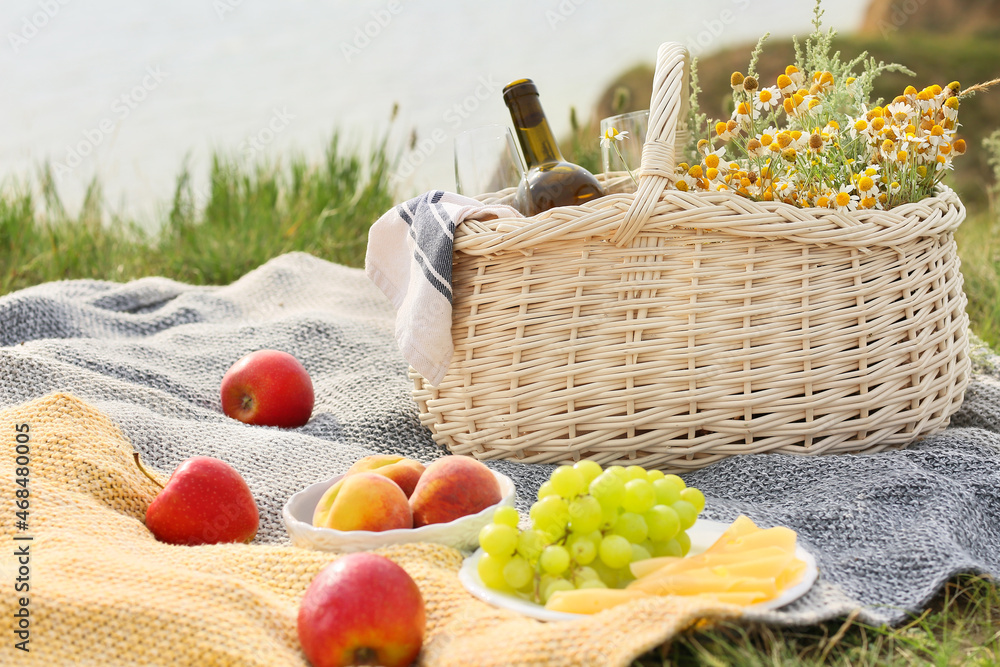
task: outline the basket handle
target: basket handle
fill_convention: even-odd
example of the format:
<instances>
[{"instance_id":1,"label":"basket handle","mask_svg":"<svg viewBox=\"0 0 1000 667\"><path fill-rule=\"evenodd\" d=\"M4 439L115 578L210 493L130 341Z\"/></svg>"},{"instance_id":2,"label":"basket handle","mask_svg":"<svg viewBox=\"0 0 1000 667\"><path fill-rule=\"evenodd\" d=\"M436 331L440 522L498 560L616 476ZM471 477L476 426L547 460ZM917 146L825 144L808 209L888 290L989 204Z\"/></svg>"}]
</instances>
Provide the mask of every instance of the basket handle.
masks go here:
<instances>
[{"instance_id":1,"label":"basket handle","mask_svg":"<svg viewBox=\"0 0 1000 667\"><path fill-rule=\"evenodd\" d=\"M667 185L675 179L676 151L682 150L687 138L688 90L689 63L687 50L680 43L664 42L658 49L650 106L650 113L646 139L643 146L638 186L635 196L620 225L610 240L620 247L628 245L644 226Z\"/></svg>"}]
</instances>

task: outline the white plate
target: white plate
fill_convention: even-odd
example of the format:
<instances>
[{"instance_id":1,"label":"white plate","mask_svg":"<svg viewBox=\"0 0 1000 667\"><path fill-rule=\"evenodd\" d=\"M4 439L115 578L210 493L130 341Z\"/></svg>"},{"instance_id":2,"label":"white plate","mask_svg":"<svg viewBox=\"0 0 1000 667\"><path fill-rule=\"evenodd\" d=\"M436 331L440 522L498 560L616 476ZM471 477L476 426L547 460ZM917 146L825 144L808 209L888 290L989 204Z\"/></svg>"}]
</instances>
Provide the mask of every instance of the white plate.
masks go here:
<instances>
[{"instance_id":1,"label":"white plate","mask_svg":"<svg viewBox=\"0 0 1000 667\"><path fill-rule=\"evenodd\" d=\"M459 572L459 579L467 590L478 599L498 607L511 610L539 620L551 621L577 620L588 617L586 615L548 610L545 607L487 587L482 582L478 575L477 564L483 552L479 549L465 560ZM796 585L784 590L779 597L749 606L747 610L772 610L785 606L805 594L819 576L814 556L797 543L796 548L796 557L806 563L806 570L801 581ZM729 524L708 520L700 519L686 532L691 540L691 548L688 555L695 555L708 549L728 528Z\"/></svg>"},{"instance_id":2,"label":"white plate","mask_svg":"<svg viewBox=\"0 0 1000 667\"><path fill-rule=\"evenodd\" d=\"M469 552L478 546L478 533L483 526L491 522L495 507L514 504L516 492L514 482L505 475L492 471L499 484L502 498L499 504L487 508L476 514L465 516L448 523L427 525L417 528L380 531L343 531L313 526L311 522L315 508L325 491L344 475L339 475L326 481L313 484L292 495L283 507L282 516L293 545L318 550L345 553L369 550L390 545L415 542L427 542L441 544Z\"/></svg>"}]
</instances>

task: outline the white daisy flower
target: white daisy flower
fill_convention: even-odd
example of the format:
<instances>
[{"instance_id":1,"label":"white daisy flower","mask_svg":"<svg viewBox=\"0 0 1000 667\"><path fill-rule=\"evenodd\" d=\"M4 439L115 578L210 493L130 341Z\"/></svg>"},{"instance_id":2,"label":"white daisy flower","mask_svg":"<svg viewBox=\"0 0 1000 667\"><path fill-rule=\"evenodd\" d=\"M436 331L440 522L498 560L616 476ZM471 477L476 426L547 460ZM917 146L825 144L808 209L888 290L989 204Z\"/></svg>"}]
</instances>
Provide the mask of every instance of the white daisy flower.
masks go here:
<instances>
[{"instance_id":1,"label":"white daisy flower","mask_svg":"<svg viewBox=\"0 0 1000 667\"><path fill-rule=\"evenodd\" d=\"M859 202L859 196L850 193L854 190L854 184L848 184L840 187L839 191L834 194L832 204L835 209L841 212L847 212L856 210Z\"/></svg>"},{"instance_id":2,"label":"white daisy flower","mask_svg":"<svg viewBox=\"0 0 1000 667\"><path fill-rule=\"evenodd\" d=\"M766 112L776 108L781 104L782 94L780 90L775 86L760 89L754 96L754 106L759 110Z\"/></svg>"},{"instance_id":3,"label":"white daisy flower","mask_svg":"<svg viewBox=\"0 0 1000 667\"><path fill-rule=\"evenodd\" d=\"M601 137L600 145L605 148L610 146L612 141L619 142L623 141L628 137L629 131L624 131L620 132L613 127L609 127Z\"/></svg>"}]
</instances>

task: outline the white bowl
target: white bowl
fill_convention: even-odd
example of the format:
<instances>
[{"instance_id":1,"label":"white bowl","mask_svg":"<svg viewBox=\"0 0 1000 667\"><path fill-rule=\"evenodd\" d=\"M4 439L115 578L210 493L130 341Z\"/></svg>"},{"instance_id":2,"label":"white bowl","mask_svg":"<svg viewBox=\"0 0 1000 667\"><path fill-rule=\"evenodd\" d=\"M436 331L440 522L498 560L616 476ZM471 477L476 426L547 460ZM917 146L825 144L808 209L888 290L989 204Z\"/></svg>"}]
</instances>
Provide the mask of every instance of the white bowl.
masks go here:
<instances>
[{"instance_id":1,"label":"white bowl","mask_svg":"<svg viewBox=\"0 0 1000 667\"><path fill-rule=\"evenodd\" d=\"M327 489L344 476L340 475L326 481L313 484L292 495L283 507L283 519L293 545L317 550L347 553L370 550L389 545L416 542L425 542L441 544L465 551L474 551L478 545L478 535L482 527L491 522L496 507L503 505L513 506L516 492L513 481L505 475L492 471L499 483L502 497L500 503L485 509L476 514L465 516L445 524L432 524L412 529L396 529L384 531L343 531L312 526L311 522L315 507Z\"/></svg>"}]
</instances>

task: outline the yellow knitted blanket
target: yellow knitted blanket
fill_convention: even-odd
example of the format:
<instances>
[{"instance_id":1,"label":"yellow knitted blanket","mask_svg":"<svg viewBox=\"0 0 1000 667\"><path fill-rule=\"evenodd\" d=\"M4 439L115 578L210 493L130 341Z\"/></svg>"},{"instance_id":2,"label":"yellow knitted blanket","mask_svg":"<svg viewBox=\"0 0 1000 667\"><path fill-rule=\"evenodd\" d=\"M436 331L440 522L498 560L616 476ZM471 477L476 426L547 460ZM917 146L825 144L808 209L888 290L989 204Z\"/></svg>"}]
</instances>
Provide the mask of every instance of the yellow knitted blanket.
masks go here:
<instances>
[{"instance_id":1,"label":"yellow knitted blanket","mask_svg":"<svg viewBox=\"0 0 1000 667\"><path fill-rule=\"evenodd\" d=\"M296 615L302 594L314 575L337 555L287 546L242 545L174 546L157 542L143 525L144 514L157 489L134 465L131 443L106 415L71 395L52 394L0 413L0 537L2 541L0 613L5 620L0 665L307 665L296 635ZM464 555L448 547L413 543L379 551L403 566L419 585L427 608L427 631L419 665L623 665L699 620L723 617L728 610L704 602L682 603L665 599L643 600L574 622L544 623L486 605L465 592L456 575Z\"/></svg>"}]
</instances>

